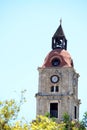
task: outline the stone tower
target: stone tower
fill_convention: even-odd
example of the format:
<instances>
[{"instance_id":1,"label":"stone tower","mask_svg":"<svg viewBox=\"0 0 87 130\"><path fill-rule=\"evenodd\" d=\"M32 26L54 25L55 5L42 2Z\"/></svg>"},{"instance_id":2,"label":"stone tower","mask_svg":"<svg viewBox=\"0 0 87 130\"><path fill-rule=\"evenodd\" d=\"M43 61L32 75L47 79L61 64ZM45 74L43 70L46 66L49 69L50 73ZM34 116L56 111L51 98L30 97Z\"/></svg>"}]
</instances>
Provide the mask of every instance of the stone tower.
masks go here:
<instances>
[{"instance_id":1,"label":"stone tower","mask_svg":"<svg viewBox=\"0 0 87 130\"><path fill-rule=\"evenodd\" d=\"M37 115L45 115L47 112L50 113L50 117L54 117L60 119L58 120L62 120L62 117L65 112L66 112L70 115L71 119L79 119L79 107L80 101L78 98L78 80L79 74L75 71L72 58L71 57L67 50L67 41L62 28L61 21L60 24L58 28L54 34L52 38L52 49L48 54L46 57L42 66L38 68L39 73L38 92L37 94L36 92L36 107Z\"/></svg>"}]
</instances>

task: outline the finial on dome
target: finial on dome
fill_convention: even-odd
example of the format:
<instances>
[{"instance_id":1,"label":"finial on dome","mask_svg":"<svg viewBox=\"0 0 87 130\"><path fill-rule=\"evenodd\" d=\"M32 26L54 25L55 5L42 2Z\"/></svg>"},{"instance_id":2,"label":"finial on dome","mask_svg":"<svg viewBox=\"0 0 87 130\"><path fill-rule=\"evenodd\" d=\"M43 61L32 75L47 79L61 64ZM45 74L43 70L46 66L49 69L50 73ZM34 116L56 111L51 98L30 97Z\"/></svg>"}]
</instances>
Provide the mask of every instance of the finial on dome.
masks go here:
<instances>
[{"instance_id":1,"label":"finial on dome","mask_svg":"<svg viewBox=\"0 0 87 130\"><path fill-rule=\"evenodd\" d=\"M60 26L62 23L62 17L60 20Z\"/></svg>"}]
</instances>

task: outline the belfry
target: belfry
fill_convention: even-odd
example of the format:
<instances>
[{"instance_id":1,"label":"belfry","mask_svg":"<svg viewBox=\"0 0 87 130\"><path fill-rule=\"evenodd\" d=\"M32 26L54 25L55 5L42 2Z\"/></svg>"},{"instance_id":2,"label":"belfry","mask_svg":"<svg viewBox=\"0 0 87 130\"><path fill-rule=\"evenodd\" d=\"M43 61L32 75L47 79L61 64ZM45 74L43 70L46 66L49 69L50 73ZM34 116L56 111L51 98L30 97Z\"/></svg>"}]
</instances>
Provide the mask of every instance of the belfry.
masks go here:
<instances>
[{"instance_id":1,"label":"belfry","mask_svg":"<svg viewBox=\"0 0 87 130\"><path fill-rule=\"evenodd\" d=\"M67 40L64 33L61 23L60 21L60 24L58 28L54 34L52 38L52 49L48 54L46 57L42 66L38 68L39 74L38 88L38 92L36 94L36 109L37 115L44 115L48 112L50 115L50 117L54 117L58 119L58 120L62 120L62 117L64 113L68 113L69 114L71 119L79 119L79 109L80 101L78 98L78 80L79 74L75 71L73 61L70 55L67 50Z\"/></svg>"}]
</instances>

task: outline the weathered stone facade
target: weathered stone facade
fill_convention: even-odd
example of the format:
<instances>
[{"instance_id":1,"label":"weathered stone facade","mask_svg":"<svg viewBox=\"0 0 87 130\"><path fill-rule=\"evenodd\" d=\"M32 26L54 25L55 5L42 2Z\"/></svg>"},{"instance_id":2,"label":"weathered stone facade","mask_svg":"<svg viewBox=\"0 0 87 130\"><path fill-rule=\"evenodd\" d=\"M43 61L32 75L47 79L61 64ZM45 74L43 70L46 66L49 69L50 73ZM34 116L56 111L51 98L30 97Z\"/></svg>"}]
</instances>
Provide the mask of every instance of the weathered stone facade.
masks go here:
<instances>
[{"instance_id":1,"label":"weathered stone facade","mask_svg":"<svg viewBox=\"0 0 87 130\"><path fill-rule=\"evenodd\" d=\"M69 67L70 68L66 67L68 68L64 67L66 68L38 68L39 74L39 80L38 93L36 94L37 104L37 115L45 115L46 112L49 112L50 114L50 103L58 103L58 118L61 119L62 119L62 115L66 112L69 114L72 119L79 119L79 105L80 101L78 99L78 79L79 75L77 74L73 68ZM55 86L59 86L59 91L57 92L51 92L51 88L54 84L52 83L50 79L52 75L58 75L59 79L59 82L55 84ZM75 114L75 106L77 110L76 115Z\"/></svg>"}]
</instances>

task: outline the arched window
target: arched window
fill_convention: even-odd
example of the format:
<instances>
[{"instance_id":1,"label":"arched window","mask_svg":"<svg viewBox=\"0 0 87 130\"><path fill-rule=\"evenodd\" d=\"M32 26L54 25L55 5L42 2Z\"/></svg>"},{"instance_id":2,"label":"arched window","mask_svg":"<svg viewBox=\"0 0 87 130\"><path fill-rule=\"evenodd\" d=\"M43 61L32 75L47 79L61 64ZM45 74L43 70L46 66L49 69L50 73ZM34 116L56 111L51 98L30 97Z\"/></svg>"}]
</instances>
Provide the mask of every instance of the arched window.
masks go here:
<instances>
[{"instance_id":1,"label":"arched window","mask_svg":"<svg viewBox=\"0 0 87 130\"><path fill-rule=\"evenodd\" d=\"M52 66L55 66L56 67L60 65L60 59L58 58L54 58L52 61Z\"/></svg>"},{"instance_id":2,"label":"arched window","mask_svg":"<svg viewBox=\"0 0 87 130\"><path fill-rule=\"evenodd\" d=\"M55 88L55 92L58 92L59 90L59 86L56 86Z\"/></svg>"},{"instance_id":3,"label":"arched window","mask_svg":"<svg viewBox=\"0 0 87 130\"><path fill-rule=\"evenodd\" d=\"M51 92L54 92L54 86L51 87Z\"/></svg>"},{"instance_id":4,"label":"arched window","mask_svg":"<svg viewBox=\"0 0 87 130\"><path fill-rule=\"evenodd\" d=\"M59 92L59 86L51 86L51 92Z\"/></svg>"}]
</instances>

